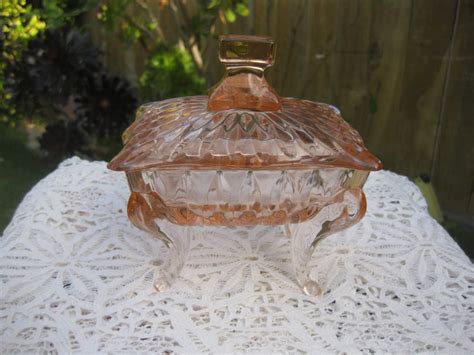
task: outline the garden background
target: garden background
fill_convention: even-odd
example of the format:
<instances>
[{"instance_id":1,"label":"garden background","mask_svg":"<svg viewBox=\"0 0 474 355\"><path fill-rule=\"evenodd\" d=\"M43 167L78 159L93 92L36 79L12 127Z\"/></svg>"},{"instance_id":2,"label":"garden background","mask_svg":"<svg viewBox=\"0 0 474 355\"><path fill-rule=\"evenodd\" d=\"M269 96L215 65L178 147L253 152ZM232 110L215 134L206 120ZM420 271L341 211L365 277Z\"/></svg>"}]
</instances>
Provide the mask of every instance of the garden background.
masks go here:
<instances>
[{"instance_id":1,"label":"garden background","mask_svg":"<svg viewBox=\"0 0 474 355\"><path fill-rule=\"evenodd\" d=\"M345 119L361 133L368 148L381 158L386 169L414 178L421 176L435 188L444 216L443 224L472 258L474 251L474 0L64 0L2 0L0 12L0 50L0 231L6 226L23 195L42 177L68 156L75 155L90 159L108 159L120 149L120 134L133 118L134 111L140 103L179 96L201 94L220 79L223 70L217 59L217 36L228 33L268 35L277 41L277 54L274 67L269 70L268 79L281 95L331 103L340 109Z\"/></svg>"}]
</instances>

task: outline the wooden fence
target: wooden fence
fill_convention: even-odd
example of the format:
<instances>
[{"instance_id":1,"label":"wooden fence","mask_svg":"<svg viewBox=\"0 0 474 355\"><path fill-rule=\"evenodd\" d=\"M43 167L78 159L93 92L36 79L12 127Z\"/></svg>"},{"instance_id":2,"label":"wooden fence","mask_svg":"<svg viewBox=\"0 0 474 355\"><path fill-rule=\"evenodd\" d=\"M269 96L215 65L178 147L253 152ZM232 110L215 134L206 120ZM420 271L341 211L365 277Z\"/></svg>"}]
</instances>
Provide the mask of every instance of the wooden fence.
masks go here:
<instances>
[{"instance_id":1,"label":"wooden fence","mask_svg":"<svg viewBox=\"0 0 474 355\"><path fill-rule=\"evenodd\" d=\"M229 25L220 26L219 33L259 34L272 36L277 42L277 55L275 65L269 72L268 78L280 94L330 103L339 107L345 117L363 136L367 146L382 159L386 169L412 177L425 173L431 176L443 208L451 212L474 215L474 0L255 0L251 3L249 16ZM143 68L145 57L138 49L124 49L111 34L96 33L95 37L104 48L109 66L133 79ZM222 70L217 61L217 42L212 40L203 59L208 62L208 76L217 82ZM165 24L166 35L172 38L177 26L171 17L156 6L156 14Z\"/></svg>"}]
</instances>

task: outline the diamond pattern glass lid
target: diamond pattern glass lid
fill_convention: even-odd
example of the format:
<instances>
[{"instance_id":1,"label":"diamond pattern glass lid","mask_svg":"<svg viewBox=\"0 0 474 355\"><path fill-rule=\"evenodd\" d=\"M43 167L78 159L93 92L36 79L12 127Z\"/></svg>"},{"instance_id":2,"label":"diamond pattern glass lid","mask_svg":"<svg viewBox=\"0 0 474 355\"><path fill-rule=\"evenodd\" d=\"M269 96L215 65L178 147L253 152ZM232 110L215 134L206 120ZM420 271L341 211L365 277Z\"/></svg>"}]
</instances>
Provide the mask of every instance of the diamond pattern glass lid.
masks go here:
<instances>
[{"instance_id":1,"label":"diamond pattern glass lid","mask_svg":"<svg viewBox=\"0 0 474 355\"><path fill-rule=\"evenodd\" d=\"M108 165L110 169L127 171L147 169L310 169L321 167L346 168L364 170L378 170L382 168L381 162L366 149L360 136L341 116L338 110L330 105L292 98L280 98L264 77L264 70L273 64L275 46L272 39L265 37L241 36L223 36L220 40L220 50L219 57L226 69L225 77L213 88L208 96L197 96L178 98L145 104L138 109L135 121L123 134L124 148Z\"/></svg>"}]
</instances>

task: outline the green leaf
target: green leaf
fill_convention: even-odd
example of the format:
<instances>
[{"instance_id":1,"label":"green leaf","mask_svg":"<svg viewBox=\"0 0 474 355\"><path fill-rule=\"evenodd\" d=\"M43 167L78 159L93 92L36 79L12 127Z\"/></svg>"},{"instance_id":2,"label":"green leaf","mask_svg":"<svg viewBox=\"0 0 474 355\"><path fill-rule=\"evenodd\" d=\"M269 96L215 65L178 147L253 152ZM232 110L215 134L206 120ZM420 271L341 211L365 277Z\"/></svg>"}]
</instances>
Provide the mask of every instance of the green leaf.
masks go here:
<instances>
[{"instance_id":1,"label":"green leaf","mask_svg":"<svg viewBox=\"0 0 474 355\"><path fill-rule=\"evenodd\" d=\"M154 22L151 22L147 23L146 27L150 30L155 30L158 26L158 24Z\"/></svg>"},{"instance_id":2,"label":"green leaf","mask_svg":"<svg viewBox=\"0 0 474 355\"><path fill-rule=\"evenodd\" d=\"M44 0L43 3L44 7L43 12L43 16L45 17L49 27L53 28L57 28L63 25L65 21L64 11L59 5L57 0Z\"/></svg>"},{"instance_id":3,"label":"green leaf","mask_svg":"<svg viewBox=\"0 0 474 355\"><path fill-rule=\"evenodd\" d=\"M190 55L186 51L176 48L169 50L159 47L151 54L145 70L139 78L139 86L142 101L148 101L173 97L194 95L205 92L205 85L204 80L198 73Z\"/></svg>"},{"instance_id":4,"label":"green leaf","mask_svg":"<svg viewBox=\"0 0 474 355\"><path fill-rule=\"evenodd\" d=\"M210 9L217 7L220 5L220 0L211 0L208 5L207 8Z\"/></svg>"},{"instance_id":5,"label":"green leaf","mask_svg":"<svg viewBox=\"0 0 474 355\"><path fill-rule=\"evenodd\" d=\"M236 16L232 9L228 8L229 9L224 10L224 15L227 21L231 23L235 22L236 18Z\"/></svg>"},{"instance_id":6,"label":"green leaf","mask_svg":"<svg viewBox=\"0 0 474 355\"><path fill-rule=\"evenodd\" d=\"M249 11L248 7L244 4L242 3L238 3L235 8L235 12L240 15L240 16L245 17L249 15Z\"/></svg>"}]
</instances>

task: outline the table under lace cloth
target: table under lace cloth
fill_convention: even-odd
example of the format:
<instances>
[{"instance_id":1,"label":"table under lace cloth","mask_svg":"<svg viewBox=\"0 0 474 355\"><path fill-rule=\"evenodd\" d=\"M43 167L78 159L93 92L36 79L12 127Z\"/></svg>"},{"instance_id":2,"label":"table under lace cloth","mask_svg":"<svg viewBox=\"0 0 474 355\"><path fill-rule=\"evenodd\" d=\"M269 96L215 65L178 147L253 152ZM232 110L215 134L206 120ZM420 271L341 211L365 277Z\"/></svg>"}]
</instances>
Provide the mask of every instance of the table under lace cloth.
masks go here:
<instances>
[{"instance_id":1,"label":"table under lace cloth","mask_svg":"<svg viewBox=\"0 0 474 355\"><path fill-rule=\"evenodd\" d=\"M125 215L129 191L124 174L108 171L104 162L87 162L73 157L62 163L58 169L39 183L26 196L0 241L0 352L92 352L145 351L214 353L231 352L401 352L405 353L420 352L465 353L474 351L474 266L455 242L428 214L426 204L418 189L407 178L385 171L371 174L365 189L368 201L367 216L358 224L325 240L316 250L312 259L312 272L321 282L324 292L321 297L309 297L302 293L286 270L290 252L287 239L275 237L273 244L250 238L232 239L210 229L208 237L193 240L188 261L172 290L162 293L154 292L153 280L165 251L162 244L131 225Z\"/></svg>"}]
</instances>

